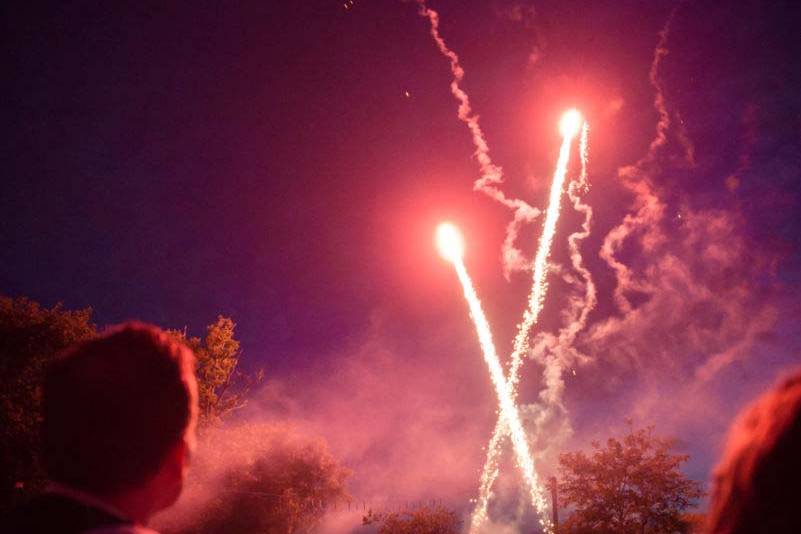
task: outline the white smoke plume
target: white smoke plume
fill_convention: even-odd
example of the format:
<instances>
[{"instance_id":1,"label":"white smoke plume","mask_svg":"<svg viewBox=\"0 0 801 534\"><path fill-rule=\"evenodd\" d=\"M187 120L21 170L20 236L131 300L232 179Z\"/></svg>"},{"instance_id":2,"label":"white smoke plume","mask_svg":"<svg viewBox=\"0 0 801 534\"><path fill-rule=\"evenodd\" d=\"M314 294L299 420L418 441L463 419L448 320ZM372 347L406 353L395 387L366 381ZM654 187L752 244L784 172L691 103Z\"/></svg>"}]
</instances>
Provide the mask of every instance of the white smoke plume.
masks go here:
<instances>
[{"instance_id":1,"label":"white smoke plume","mask_svg":"<svg viewBox=\"0 0 801 534\"><path fill-rule=\"evenodd\" d=\"M635 194L634 206L635 212L626 216L621 224L611 230L604 240L600 255L615 272L617 283L614 293L615 302L622 313L632 312L632 305L625 293L632 291L652 294L653 290L646 280L636 278L633 272L622 262L616 256L629 236L636 232L643 232L642 243L646 254L666 239L660 229L659 224L664 215L665 206L655 193L650 178L650 173L656 164L658 152L667 143L667 133L671 124L670 116L667 110L663 88L659 78L659 65L668 53L667 42L676 10L673 9L660 33L649 73L649 80L655 91L654 107L658 114L655 136L651 143L645 156L632 165L619 169L618 174L623 184Z\"/></svg>"},{"instance_id":2,"label":"white smoke plume","mask_svg":"<svg viewBox=\"0 0 801 534\"><path fill-rule=\"evenodd\" d=\"M667 43L676 12L674 8L660 32L648 77L655 93L654 106L658 116L656 134L645 155L637 163L618 170L621 182L634 196L633 211L605 236L599 255L615 273L614 301L621 315L594 324L586 336L578 341L594 356L601 356L625 368L635 367L640 374L655 372L651 369L693 364L686 371L700 381L709 380L719 371L745 353L775 321L775 309L761 304L750 288L750 278L766 267L767 258L749 260L734 217L724 210L695 211L683 206L674 218L667 218L668 205L659 196L653 181L667 163L686 168L695 167L695 151L679 114L668 110L659 68L668 53ZM626 242L639 248L639 255L627 265L619 256ZM672 159L666 149L672 139L680 150L681 160ZM644 355L650 356L647 367L640 358ZM637 305L633 304L633 296L638 296ZM668 240L667 227L672 227Z\"/></svg>"}]
</instances>

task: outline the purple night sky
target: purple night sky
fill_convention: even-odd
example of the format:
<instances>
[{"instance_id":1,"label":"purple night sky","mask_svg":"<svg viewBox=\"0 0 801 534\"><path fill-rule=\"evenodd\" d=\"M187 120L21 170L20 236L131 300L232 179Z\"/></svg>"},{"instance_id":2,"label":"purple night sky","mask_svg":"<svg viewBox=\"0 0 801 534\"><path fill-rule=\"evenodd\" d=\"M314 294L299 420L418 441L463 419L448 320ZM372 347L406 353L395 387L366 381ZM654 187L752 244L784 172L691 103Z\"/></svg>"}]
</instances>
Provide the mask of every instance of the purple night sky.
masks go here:
<instances>
[{"instance_id":1,"label":"purple night sky","mask_svg":"<svg viewBox=\"0 0 801 534\"><path fill-rule=\"evenodd\" d=\"M472 189L479 174L469 133L456 115L448 63L439 53L413 1L299 2L74 2L47 7L14 1L3 8L6 66L0 197L0 292L73 308L92 307L101 326L135 318L198 334L221 313L236 320L244 369L265 368L266 384L241 417L290 420L323 436L354 471L353 493L371 499L441 498L462 509L476 494L484 447L494 425L496 404L457 279L433 247L434 228L444 218L459 224L467 242L465 261L476 284L501 354L506 357L530 287L530 275L503 276L500 247L512 212ZM468 91L495 160L505 171L504 191L543 209L561 139L555 127L562 111L574 105L586 113L591 129L588 203L595 211L591 236L580 247L598 288L599 303L575 345L589 360L564 374L564 407L548 432L562 440L553 446L534 440L545 451L537 466L550 475L556 448L577 449L624 428L626 417L675 438L691 457L685 472L706 483L726 429L742 405L801 360L798 305L801 166L800 6L778 2L699 3L681 2L474 1L430 0L441 16L441 33L461 59ZM662 212L651 228L631 233L616 256L635 273L644 288L627 294L633 309L623 312L615 302L616 274L599 254L607 234L638 209L641 197L621 180L618 170L645 157L656 131L655 89L648 77L659 35L673 9L675 13L657 75L671 123L664 145L646 173ZM539 332L557 331L570 287L554 272ZM568 270L567 234L578 229L579 217L564 203L552 260ZM542 368L530 361L523 372L520 403L534 403L542 386ZM533 257L542 218L524 231L519 245Z\"/></svg>"}]
</instances>

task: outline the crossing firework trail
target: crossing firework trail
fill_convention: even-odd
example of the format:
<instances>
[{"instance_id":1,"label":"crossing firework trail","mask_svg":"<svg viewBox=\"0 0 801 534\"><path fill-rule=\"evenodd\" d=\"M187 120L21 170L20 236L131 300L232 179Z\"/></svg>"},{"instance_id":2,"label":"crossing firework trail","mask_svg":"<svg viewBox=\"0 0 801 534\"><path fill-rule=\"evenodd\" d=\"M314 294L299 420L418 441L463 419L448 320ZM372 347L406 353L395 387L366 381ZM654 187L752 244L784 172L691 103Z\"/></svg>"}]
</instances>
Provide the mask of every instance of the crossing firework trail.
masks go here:
<instances>
[{"instance_id":1,"label":"crossing firework trail","mask_svg":"<svg viewBox=\"0 0 801 534\"><path fill-rule=\"evenodd\" d=\"M565 275L565 281L577 287L581 294L573 294L568 297L567 308L562 314L564 325L556 335L549 333L540 333L532 344L531 357L544 366L543 375L544 388L538 395L540 402L536 407L536 415L533 419L533 433L540 436L545 430L545 425L552 425L557 418L567 413L562 400L565 387L563 376L564 370L587 361L588 357L577 350L574 345L578 333L586 327L589 315L597 303L596 289L590 272L584 265L580 250L580 242L587 238L590 234L593 213L591 207L583 202L581 195L588 190L589 184L587 179L588 143L588 127L585 122L580 141L581 171L577 179L572 180L568 186L567 193L575 211L584 216L580 229L570 234L567 240L571 264L579 279ZM572 431L569 423L566 419L561 422L560 431L568 434ZM552 442L559 438L551 437Z\"/></svg>"},{"instance_id":2,"label":"crossing firework trail","mask_svg":"<svg viewBox=\"0 0 801 534\"><path fill-rule=\"evenodd\" d=\"M509 387L513 402L516 402L516 390L523 358L529 352L529 339L531 330L538 320L547 291L547 281L548 261L560 211L560 204L570 156L572 141L583 127L583 120L578 110L572 109L564 114L560 123L560 131L563 138L549 196L549 202L543 226L543 230L534 262L532 288L522 322L518 326L518 332L514 341L508 376ZM493 484L498 474L498 460L504 435L508 433L507 421L499 417L487 448L487 455L480 480L479 495L476 508L471 519L471 532L476 532L487 519L487 508Z\"/></svg>"},{"instance_id":3,"label":"crossing firework trail","mask_svg":"<svg viewBox=\"0 0 801 534\"><path fill-rule=\"evenodd\" d=\"M548 507L546 496L536 473L526 434L521 422L510 382L506 380L501 363L497 355L489 325L474 287L463 260L463 247L461 235L456 227L449 223L442 223L437 230L437 242L441 255L453 265L463 289L465 298L478 336L484 359L490 373L490 377L496 392L500 408L500 417L504 422L512 442L517 462L527 486L532 503L539 514L541 524L548 533L552 528L547 517Z\"/></svg>"},{"instance_id":4,"label":"crossing firework trail","mask_svg":"<svg viewBox=\"0 0 801 534\"><path fill-rule=\"evenodd\" d=\"M582 171L577 185L571 184L569 194L575 208L586 216L582 231L572 234L569 239L572 265L585 281L585 294L583 311L561 333L569 329L573 336L560 336L560 340L572 342L576 332L582 328L590 309L594 306L595 292L589 273L583 266L577 243L588 235L591 209L580 201L579 191L586 188L587 126L578 110L570 110L563 115L560 126L563 139L549 197L549 203L537 252L532 266L515 245L520 228L526 223L532 221L540 212L522 200L507 197L498 187L503 181L502 169L491 160L486 138L471 107L467 93L459 86L465 76L458 55L448 47L439 30L439 14L427 6L425 0L417 0L420 15L428 20L432 37L440 53L448 59L453 77L450 86L451 92L459 104L458 117L468 128L471 134L481 175L473 187L513 210L514 217L507 227L503 248L504 273L508 276L512 271L533 269L533 283L527 306L517 332L510 361L508 377L504 377L502 367L498 376L489 361L498 361L493 344L491 353L495 356L488 357L488 347L481 343L501 405L501 413L487 449L487 457L482 474L477 505L471 520L471 532L476 531L487 518L487 510L493 484L498 474L498 461L505 436L510 436L518 462L530 491L531 502L539 514L541 523L547 532L551 529L544 503L544 490L538 483L525 433L521 425L519 437L510 425L519 420L516 404L516 390L523 358L529 351L529 336L539 317L547 290L548 259L556 228L573 139L581 132L580 147ZM464 288L472 314L475 307L480 311L480 306L459 253L448 258L454 265ZM486 320L482 314L473 316L481 340L485 338L492 341ZM549 374L561 376L561 366ZM486 328L486 334L482 334L482 320ZM509 410L513 411L515 418L510 419ZM549 380L545 392L551 391ZM510 405L506 412L503 407L505 403ZM505 381L501 388L499 380Z\"/></svg>"}]
</instances>

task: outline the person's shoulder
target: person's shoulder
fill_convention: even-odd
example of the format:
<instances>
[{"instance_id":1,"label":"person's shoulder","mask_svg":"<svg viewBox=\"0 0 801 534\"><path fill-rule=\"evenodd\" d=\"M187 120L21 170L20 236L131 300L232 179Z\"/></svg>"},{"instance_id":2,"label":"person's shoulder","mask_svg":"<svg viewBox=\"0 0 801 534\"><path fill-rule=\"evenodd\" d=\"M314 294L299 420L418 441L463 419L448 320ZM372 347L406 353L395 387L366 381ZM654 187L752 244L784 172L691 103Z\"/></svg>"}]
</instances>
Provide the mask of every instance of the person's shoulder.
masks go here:
<instances>
[{"instance_id":1,"label":"person's shoulder","mask_svg":"<svg viewBox=\"0 0 801 534\"><path fill-rule=\"evenodd\" d=\"M114 526L102 527L86 531L85 534L160 534L156 531L139 525L120 525Z\"/></svg>"},{"instance_id":2,"label":"person's shoulder","mask_svg":"<svg viewBox=\"0 0 801 534\"><path fill-rule=\"evenodd\" d=\"M120 520L100 510L85 505L72 499L60 495L50 494L45 494L34 498L13 510L2 522L3 531L12 534L42 534L56 532L63 534L81 533L101 525L115 526Z\"/></svg>"},{"instance_id":3,"label":"person's shoulder","mask_svg":"<svg viewBox=\"0 0 801 534\"><path fill-rule=\"evenodd\" d=\"M4 517L2 523L9 533L18 534L45 532L63 520L65 516L74 516L74 504L58 496L44 494L33 498L13 509L9 514Z\"/></svg>"}]
</instances>

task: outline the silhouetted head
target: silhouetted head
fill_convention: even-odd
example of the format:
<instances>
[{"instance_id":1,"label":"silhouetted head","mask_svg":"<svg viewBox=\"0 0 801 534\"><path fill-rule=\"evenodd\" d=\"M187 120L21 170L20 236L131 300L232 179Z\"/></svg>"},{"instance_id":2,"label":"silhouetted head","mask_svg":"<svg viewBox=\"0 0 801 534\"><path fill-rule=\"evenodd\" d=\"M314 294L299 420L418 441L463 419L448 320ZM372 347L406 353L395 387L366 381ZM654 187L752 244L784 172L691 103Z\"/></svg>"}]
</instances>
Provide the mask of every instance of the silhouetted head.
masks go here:
<instances>
[{"instance_id":1,"label":"silhouetted head","mask_svg":"<svg viewBox=\"0 0 801 534\"><path fill-rule=\"evenodd\" d=\"M780 534L801 532L801 502L798 497L801 484L801 372L797 372L760 398L741 414L731 430L724 456L715 473L715 486L708 519L708 532L718 534L770 533Z\"/></svg>"},{"instance_id":2,"label":"silhouetted head","mask_svg":"<svg viewBox=\"0 0 801 534\"><path fill-rule=\"evenodd\" d=\"M172 504L177 498L182 488L190 455L194 447L197 415L197 387L194 371L194 356L187 347L156 327L138 323L127 323L102 336L80 344L61 355L49 368L45 377L43 423L44 458L49 477L54 481L101 497L124 508L130 501L129 512L133 519L145 521L151 514Z\"/></svg>"}]
</instances>

